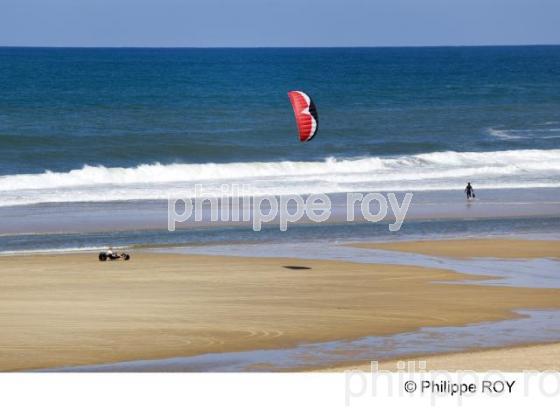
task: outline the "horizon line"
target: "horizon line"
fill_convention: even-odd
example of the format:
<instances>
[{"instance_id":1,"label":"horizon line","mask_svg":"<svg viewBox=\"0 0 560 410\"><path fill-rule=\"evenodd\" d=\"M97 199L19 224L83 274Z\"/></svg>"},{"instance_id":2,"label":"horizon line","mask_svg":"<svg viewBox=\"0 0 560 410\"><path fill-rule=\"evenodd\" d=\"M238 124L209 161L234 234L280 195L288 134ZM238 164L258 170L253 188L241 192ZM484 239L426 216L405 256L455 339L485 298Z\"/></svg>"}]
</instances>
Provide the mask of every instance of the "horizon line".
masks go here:
<instances>
[{"instance_id":1,"label":"horizon line","mask_svg":"<svg viewBox=\"0 0 560 410\"><path fill-rule=\"evenodd\" d=\"M214 46L146 46L128 45L124 46L116 45L108 45L104 46L100 45L0 45L0 48L39 48L46 49L50 48L55 49L67 48L76 49L332 49L351 48L360 49L383 48L441 48L482 47L551 47L560 46L560 43L529 43L525 44L481 44L433 45L360 45L315 46Z\"/></svg>"}]
</instances>

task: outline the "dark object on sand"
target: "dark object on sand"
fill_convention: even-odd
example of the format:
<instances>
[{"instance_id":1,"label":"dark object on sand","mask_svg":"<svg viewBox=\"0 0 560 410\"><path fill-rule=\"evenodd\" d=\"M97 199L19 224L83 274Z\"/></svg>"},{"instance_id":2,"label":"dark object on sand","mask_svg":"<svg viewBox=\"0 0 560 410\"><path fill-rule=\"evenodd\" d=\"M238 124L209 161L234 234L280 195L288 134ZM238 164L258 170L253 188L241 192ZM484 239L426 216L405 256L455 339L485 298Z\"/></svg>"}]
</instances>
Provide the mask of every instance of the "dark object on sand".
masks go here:
<instances>
[{"instance_id":1,"label":"dark object on sand","mask_svg":"<svg viewBox=\"0 0 560 410\"><path fill-rule=\"evenodd\" d=\"M294 270L308 270L313 268L305 266L288 265L287 266L283 266L283 268Z\"/></svg>"},{"instance_id":2,"label":"dark object on sand","mask_svg":"<svg viewBox=\"0 0 560 410\"><path fill-rule=\"evenodd\" d=\"M99 261L116 260L122 260L127 261L130 259L130 255L126 253L119 253L121 254L115 253L106 252L102 252L100 253L99 254Z\"/></svg>"}]
</instances>

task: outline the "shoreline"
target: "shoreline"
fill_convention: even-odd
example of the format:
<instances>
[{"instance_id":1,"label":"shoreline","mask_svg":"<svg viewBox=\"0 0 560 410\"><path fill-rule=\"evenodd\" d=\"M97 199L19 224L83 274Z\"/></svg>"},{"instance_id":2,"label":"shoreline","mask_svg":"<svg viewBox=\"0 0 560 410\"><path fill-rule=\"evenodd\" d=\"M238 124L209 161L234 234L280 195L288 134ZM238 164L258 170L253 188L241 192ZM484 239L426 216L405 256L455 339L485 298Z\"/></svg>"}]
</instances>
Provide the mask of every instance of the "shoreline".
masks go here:
<instances>
[{"instance_id":1,"label":"shoreline","mask_svg":"<svg viewBox=\"0 0 560 410\"><path fill-rule=\"evenodd\" d=\"M391 251L457 259L485 258L502 259L534 259L545 258L560 259L560 245L559 241L543 240L528 240L505 238L479 239L448 239L444 241L432 240L404 241L369 243L365 243L350 245L358 248Z\"/></svg>"},{"instance_id":2,"label":"shoreline","mask_svg":"<svg viewBox=\"0 0 560 410\"><path fill-rule=\"evenodd\" d=\"M0 234L0 256L46 253L58 253L95 251L112 247L137 251L154 248L194 247L223 246L241 244L284 244L293 242L310 243L370 243L374 237L375 243L412 241L416 242L464 239L501 239L560 240L560 218L514 218L510 219L472 220L409 221L400 232L391 233L385 223L367 223L363 222L316 224L294 224L285 232L281 232L276 225L264 225L262 231L254 232L250 227L234 226L200 227L185 229L181 228L173 232L154 229L140 229L128 231L111 231L92 233L68 233Z\"/></svg>"},{"instance_id":3,"label":"shoreline","mask_svg":"<svg viewBox=\"0 0 560 410\"><path fill-rule=\"evenodd\" d=\"M465 280L485 277L441 269L411 266L357 263L323 260L168 254L137 252L129 262L98 262L95 254L83 253L22 256L3 256L0 277L0 307L5 314L0 317L0 324L5 331L0 336L0 370L31 370L135 360L193 356L207 353L236 352L292 347L303 343L327 342L410 332L423 327L463 326L480 322L493 322L519 317L514 311L518 309L560 309L560 289L530 288L465 284ZM512 242L512 251L523 249L523 241Z\"/></svg>"}]
</instances>

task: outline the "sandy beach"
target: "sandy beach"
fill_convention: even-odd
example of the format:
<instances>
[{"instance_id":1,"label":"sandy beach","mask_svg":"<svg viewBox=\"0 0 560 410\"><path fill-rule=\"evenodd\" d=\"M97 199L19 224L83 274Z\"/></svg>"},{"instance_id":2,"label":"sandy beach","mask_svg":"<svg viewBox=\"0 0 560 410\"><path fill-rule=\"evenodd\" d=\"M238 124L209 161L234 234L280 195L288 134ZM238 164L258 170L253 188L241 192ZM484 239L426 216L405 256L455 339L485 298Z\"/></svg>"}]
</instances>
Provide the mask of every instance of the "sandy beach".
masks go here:
<instances>
[{"instance_id":1,"label":"sandy beach","mask_svg":"<svg viewBox=\"0 0 560 410\"><path fill-rule=\"evenodd\" d=\"M24 370L196 355L206 353L289 347L302 343L340 340L410 331L425 326L452 326L515 317L514 309L560 309L560 289L534 289L435 283L463 280L469 276L449 271L416 267L307 260L134 253L132 261L100 263L92 253L51 255L3 256L0 271L0 346L0 371ZM507 241L512 254L520 255L527 246L526 241ZM476 254L481 245L477 242L462 241L465 254ZM499 363L501 370L512 369L504 360ZM496 251L503 248L502 241L496 241ZM492 241L487 241L485 249L491 248Z\"/></svg>"},{"instance_id":2,"label":"sandy beach","mask_svg":"<svg viewBox=\"0 0 560 410\"><path fill-rule=\"evenodd\" d=\"M409 241L385 243L368 243L353 245L360 248L375 249L393 251L414 253L426 255L456 258L489 258L512 259L555 258L560 258L560 245L559 241L541 240L499 239L494 238L492 239L462 239L430 241Z\"/></svg>"},{"instance_id":3,"label":"sandy beach","mask_svg":"<svg viewBox=\"0 0 560 410\"><path fill-rule=\"evenodd\" d=\"M477 372L502 371L512 372L535 371L558 371L560 367L560 343L513 347L446 354L404 358L400 360L382 361L378 363L378 370L395 371L403 371L403 361L405 371L419 371L419 362L424 362L426 371L473 371ZM370 362L358 365L350 365L320 370L325 372L356 371L368 372L372 370Z\"/></svg>"}]
</instances>

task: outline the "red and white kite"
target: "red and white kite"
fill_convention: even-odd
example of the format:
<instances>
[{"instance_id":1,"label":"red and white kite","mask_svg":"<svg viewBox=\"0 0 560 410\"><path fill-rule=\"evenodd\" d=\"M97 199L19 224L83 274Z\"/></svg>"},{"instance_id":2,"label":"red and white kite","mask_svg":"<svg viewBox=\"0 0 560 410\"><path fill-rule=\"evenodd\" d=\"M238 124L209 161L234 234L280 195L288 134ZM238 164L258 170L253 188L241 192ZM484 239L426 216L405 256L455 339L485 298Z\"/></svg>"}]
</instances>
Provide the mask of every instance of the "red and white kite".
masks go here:
<instances>
[{"instance_id":1,"label":"red and white kite","mask_svg":"<svg viewBox=\"0 0 560 410\"><path fill-rule=\"evenodd\" d=\"M301 91L290 91L288 94L293 108L299 132L299 138L301 142L306 142L312 139L317 132L319 123L317 110L315 105L311 98L308 95Z\"/></svg>"}]
</instances>

